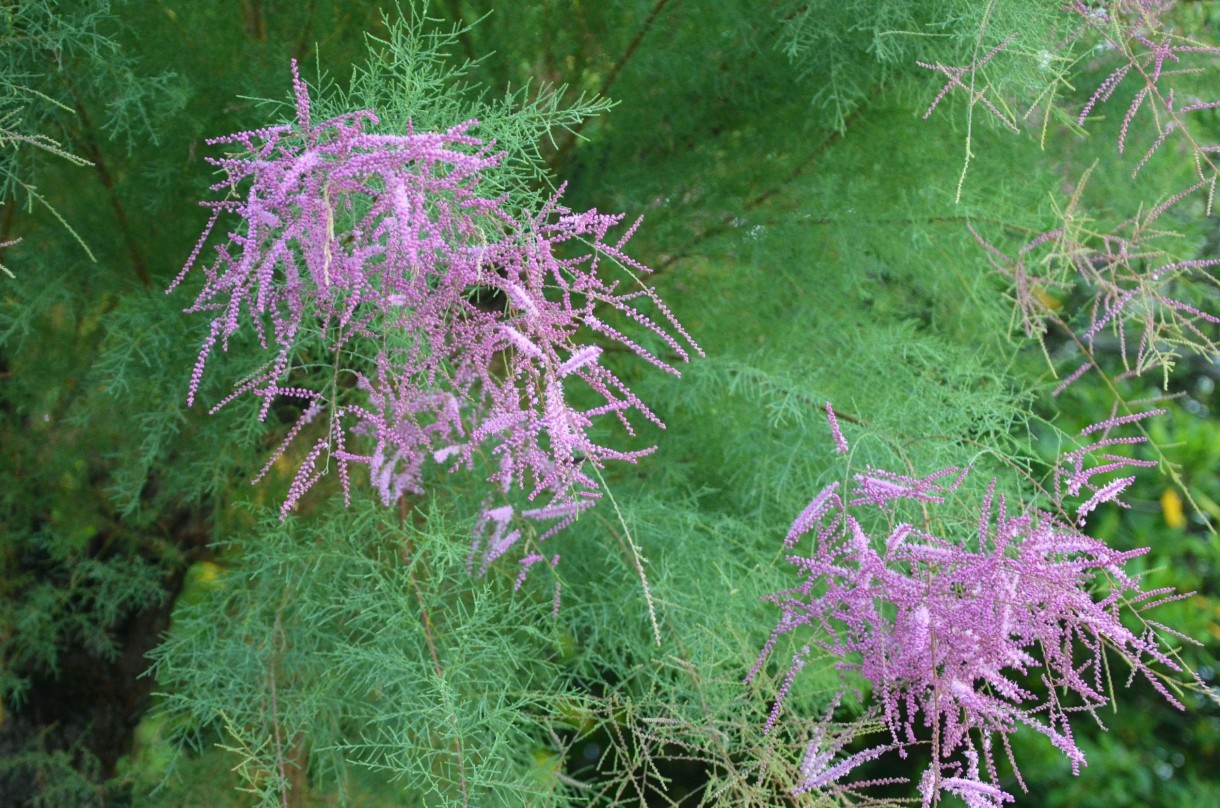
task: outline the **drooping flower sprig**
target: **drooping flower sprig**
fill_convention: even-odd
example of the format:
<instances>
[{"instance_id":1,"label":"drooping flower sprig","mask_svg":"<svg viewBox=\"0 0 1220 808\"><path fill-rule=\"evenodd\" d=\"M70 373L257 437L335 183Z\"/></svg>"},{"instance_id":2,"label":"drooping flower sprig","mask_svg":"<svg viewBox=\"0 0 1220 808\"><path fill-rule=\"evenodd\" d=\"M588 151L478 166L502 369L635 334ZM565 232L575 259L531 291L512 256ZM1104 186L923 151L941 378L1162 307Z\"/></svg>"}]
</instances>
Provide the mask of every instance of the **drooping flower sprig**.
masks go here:
<instances>
[{"instance_id":1,"label":"drooping flower sprig","mask_svg":"<svg viewBox=\"0 0 1220 808\"><path fill-rule=\"evenodd\" d=\"M211 220L170 291L188 275L223 215L240 220L203 269L204 283L188 312L208 312L213 318L190 380L188 400L195 401L208 360L241 332L252 332L270 357L263 370L239 383L212 411L243 395L260 397L263 419L276 398L305 401L306 409L262 473L305 433L314 437L282 506L285 515L333 464L350 494L350 464L368 465L372 483L388 506L408 492L420 493L429 463L453 470L489 459L497 497L519 488L534 505L517 516L558 521L543 537L568 523L599 496L594 470L610 460L635 461L651 449L621 450L595 442L590 431L598 416L612 416L630 433L630 412L662 427L661 419L602 361L605 349L614 345L673 375L698 347L655 293L640 280L649 270L623 251L636 226L612 239L623 216L570 211L560 205L560 191L541 211L515 212L506 197L480 192L505 155L469 133L479 124L472 120L438 133L379 134L377 114L367 109L316 123L311 116L309 93L293 62L296 123L234 134L209 141L237 149L211 161L227 175L212 188L228 196L203 204L212 210ZM320 334L330 355L331 383L311 386L289 384L304 337ZM520 531L480 529L479 546L487 564L515 543ZM514 515L511 505L490 506L481 524L502 525ZM580 384L594 394L592 407L573 404L573 389ZM628 336L621 323L644 336Z\"/></svg>"}]
</instances>

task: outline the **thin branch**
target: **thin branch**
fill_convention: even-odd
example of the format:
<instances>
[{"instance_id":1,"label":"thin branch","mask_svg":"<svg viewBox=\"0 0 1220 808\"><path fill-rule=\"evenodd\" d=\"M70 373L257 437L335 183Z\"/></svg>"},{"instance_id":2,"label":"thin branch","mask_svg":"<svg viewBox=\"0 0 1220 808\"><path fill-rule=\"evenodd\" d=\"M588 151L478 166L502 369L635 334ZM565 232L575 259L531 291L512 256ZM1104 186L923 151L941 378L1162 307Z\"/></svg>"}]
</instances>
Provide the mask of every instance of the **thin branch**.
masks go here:
<instances>
[{"instance_id":1,"label":"thin branch","mask_svg":"<svg viewBox=\"0 0 1220 808\"><path fill-rule=\"evenodd\" d=\"M842 129L833 131L821 141L799 162L785 179L763 191L747 201L742 210L746 212L759 208L803 175L832 147L839 143L852 123L861 116L868 104L861 104L845 122ZM690 256L694 249L704 242L727 231L731 228L736 217L733 213L726 213L719 222L699 232L678 251L668 255L654 268L654 276L679 261Z\"/></svg>"},{"instance_id":2,"label":"thin branch","mask_svg":"<svg viewBox=\"0 0 1220 808\"><path fill-rule=\"evenodd\" d=\"M605 482L599 469L593 464L593 471L611 503L630 548L634 565L641 582L643 590L656 645L660 647L662 643L660 631L651 590L644 567L644 560L638 546L633 538L620 508L612 492Z\"/></svg>"},{"instance_id":3,"label":"thin branch","mask_svg":"<svg viewBox=\"0 0 1220 808\"><path fill-rule=\"evenodd\" d=\"M304 13L305 22L293 52L297 61L303 61L307 55L313 34L313 28L316 12L317 0L310 0Z\"/></svg>"},{"instance_id":4,"label":"thin branch","mask_svg":"<svg viewBox=\"0 0 1220 808\"><path fill-rule=\"evenodd\" d=\"M277 762L279 774L279 788L282 808L289 808L288 782L278 710L278 704L276 682L276 661L279 650L278 646L283 637L281 617L283 610L277 610L273 630L273 645L270 660L268 677L269 681L272 717Z\"/></svg>"},{"instance_id":5,"label":"thin branch","mask_svg":"<svg viewBox=\"0 0 1220 808\"><path fill-rule=\"evenodd\" d=\"M76 148L87 155L94 167L105 190L116 219L119 230L127 247L131 262L140 283L146 288L152 285L147 265L131 227L127 213L118 194L113 176L108 168L101 149L94 134L95 130L83 101L74 84L65 72L65 82L74 102L76 112L81 124L81 131L75 134Z\"/></svg>"},{"instance_id":6,"label":"thin branch","mask_svg":"<svg viewBox=\"0 0 1220 808\"><path fill-rule=\"evenodd\" d=\"M455 24L454 30L467 60L471 62L478 62L478 55L470 35L470 28L465 23L461 8L460 0L445 0L450 16Z\"/></svg>"},{"instance_id":7,"label":"thin branch","mask_svg":"<svg viewBox=\"0 0 1220 808\"><path fill-rule=\"evenodd\" d=\"M598 90L596 98L605 98L616 81L625 65L632 58L644 36L649 32L664 9L671 0L656 0L655 5L615 64ZM582 119L569 129L564 142L550 162L553 169L563 165L567 160L589 118Z\"/></svg>"}]
</instances>

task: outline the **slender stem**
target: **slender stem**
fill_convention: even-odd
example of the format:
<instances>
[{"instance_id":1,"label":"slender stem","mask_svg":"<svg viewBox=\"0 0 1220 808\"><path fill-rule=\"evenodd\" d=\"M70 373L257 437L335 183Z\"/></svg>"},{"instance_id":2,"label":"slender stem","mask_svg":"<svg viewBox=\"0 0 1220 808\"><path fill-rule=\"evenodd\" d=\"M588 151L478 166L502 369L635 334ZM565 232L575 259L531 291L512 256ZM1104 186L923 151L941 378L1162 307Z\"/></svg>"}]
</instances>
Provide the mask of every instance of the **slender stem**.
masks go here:
<instances>
[{"instance_id":1,"label":"slender stem","mask_svg":"<svg viewBox=\"0 0 1220 808\"><path fill-rule=\"evenodd\" d=\"M12 273L5 268L3 262L5 252L8 246L11 246L8 236L11 231L14 215L14 206L11 200L6 203L0 199L0 206L4 207L0 215L0 273L9 277L13 277Z\"/></svg>"},{"instance_id":2,"label":"slender stem","mask_svg":"<svg viewBox=\"0 0 1220 808\"><path fill-rule=\"evenodd\" d=\"M278 704L276 682L276 659L279 652L278 646L282 638L281 612L277 610L273 632L273 645L269 668L269 682L274 736L279 774L279 786L282 808L289 808L288 783L281 731L278 713Z\"/></svg>"},{"instance_id":3,"label":"slender stem","mask_svg":"<svg viewBox=\"0 0 1220 808\"><path fill-rule=\"evenodd\" d=\"M634 54L642 39L655 23L656 20L670 0L657 0L652 10L606 78L598 91L598 95L604 97L616 81L622 69Z\"/></svg>"},{"instance_id":4,"label":"slender stem","mask_svg":"<svg viewBox=\"0 0 1220 808\"><path fill-rule=\"evenodd\" d=\"M74 84L65 72L65 81L74 101L74 106L81 125L81 131L73 136L77 149L85 154L92 163L105 190L119 229L127 248L131 262L140 283L145 287L152 285L147 265L131 227L130 221L117 191L115 183L96 138L90 116Z\"/></svg>"},{"instance_id":5,"label":"slender stem","mask_svg":"<svg viewBox=\"0 0 1220 808\"><path fill-rule=\"evenodd\" d=\"M833 131L821 141L798 163L784 180L759 193L745 203L743 210L747 212L759 208L804 174L808 170L833 146L839 143L852 122L863 114L867 104L863 104L854 111L849 119L844 121L843 129ZM689 256L695 248L705 241L730 229L735 218L734 214L728 213L718 222L697 233L687 244L676 252L669 255L654 268L654 275L668 268L678 261Z\"/></svg>"},{"instance_id":6,"label":"slender stem","mask_svg":"<svg viewBox=\"0 0 1220 808\"><path fill-rule=\"evenodd\" d=\"M313 26L316 13L317 0L309 0L307 8L305 12L305 23L302 29L300 36L294 49L294 53L298 61L303 61L308 54L308 50L312 36Z\"/></svg>"},{"instance_id":7,"label":"slender stem","mask_svg":"<svg viewBox=\"0 0 1220 808\"><path fill-rule=\"evenodd\" d=\"M470 37L469 28L465 23L461 8L460 0L446 0L449 13L455 24L455 32L466 58L472 62L477 60L477 52Z\"/></svg>"},{"instance_id":8,"label":"slender stem","mask_svg":"<svg viewBox=\"0 0 1220 808\"><path fill-rule=\"evenodd\" d=\"M632 58L644 36L649 32L664 9L671 0L657 0L653 8L614 65L598 90L597 98L605 98L616 81L625 65ZM565 163L589 118L583 118L570 129L563 144L557 152L551 162L552 168L557 168Z\"/></svg>"},{"instance_id":9,"label":"slender stem","mask_svg":"<svg viewBox=\"0 0 1220 808\"><path fill-rule=\"evenodd\" d=\"M624 516L610 488L606 484L601 472L596 466L592 466L593 471L611 503L630 548L634 566L641 582L652 628L655 642L659 648L662 644L662 640L653 597L644 566L645 561L637 544L632 536Z\"/></svg>"},{"instance_id":10,"label":"slender stem","mask_svg":"<svg viewBox=\"0 0 1220 808\"><path fill-rule=\"evenodd\" d=\"M248 37L260 42L267 42L266 20L262 0L241 0L241 6L243 26Z\"/></svg>"}]
</instances>

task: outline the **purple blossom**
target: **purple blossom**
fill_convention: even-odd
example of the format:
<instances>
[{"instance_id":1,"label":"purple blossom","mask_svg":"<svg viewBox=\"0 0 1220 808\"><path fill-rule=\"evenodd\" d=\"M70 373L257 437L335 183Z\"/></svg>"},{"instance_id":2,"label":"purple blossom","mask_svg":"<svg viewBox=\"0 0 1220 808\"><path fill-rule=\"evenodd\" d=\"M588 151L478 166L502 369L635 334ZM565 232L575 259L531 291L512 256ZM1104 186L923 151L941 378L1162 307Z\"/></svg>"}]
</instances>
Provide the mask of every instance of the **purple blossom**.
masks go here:
<instances>
[{"instance_id":1,"label":"purple blossom","mask_svg":"<svg viewBox=\"0 0 1220 808\"><path fill-rule=\"evenodd\" d=\"M1052 392L1052 397L1057 397L1095 366L1092 361L1086 361L1077 367L1077 369L1063 379L1057 387Z\"/></svg>"},{"instance_id":2,"label":"purple blossom","mask_svg":"<svg viewBox=\"0 0 1220 808\"><path fill-rule=\"evenodd\" d=\"M929 768L921 779L918 789L922 798L922 808L928 808L939 800L939 792L946 792L954 794L961 798L968 808L998 808L1004 804L1014 802L1014 797L991 784L982 781L979 770L979 755L973 748L967 748L962 752L967 764L963 773L961 763L951 764L947 767ZM944 776L946 768L953 772L948 776Z\"/></svg>"},{"instance_id":3,"label":"purple blossom","mask_svg":"<svg viewBox=\"0 0 1220 808\"><path fill-rule=\"evenodd\" d=\"M698 348L654 291L639 280L650 271L623 251L638 222L612 238L623 216L571 211L560 205L561 190L538 212L516 212L506 197L481 194L484 177L495 172L504 156L472 134L477 120L435 133L378 134L378 116L369 109L314 122L307 89L293 62L296 122L210 140L234 151L211 162L227 174L213 189L227 198L205 204L213 215L171 292L199 261L205 243L224 216L239 220L202 270L203 284L188 312L206 312L213 318L188 385L188 401L196 400L208 360L241 332L251 332L270 358L262 370L235 387L213 410L245 394L262 398L261 418L278 396L308 400L308 408L272 459L282 456L288 443L308 435L313 442L283 506L286 514L335 462L346 494L351 464L368 465L372 483L387 506L408 493L423 493L428 466L442 463L450 472L490 460L490 480L501 497L518 488L539 506L513 516L561 521L544 536L568 523L598 497L598 484L588 472L614 460L634 462L652 449L617 449L594 441L590 428L606 415L632 434L631 414L663 427L661 420L601 359L605 348L616 344L673 376ZM490 507L477 528L482 571L523 536L504 519L502 507ZM285 381L303 366L302 342L321 339L330 356L308 360L331 368L330 381L291 387ZM581 385L592 393L590 405L576 406L572 392ZM476 305L480 294L506 301L500 308Z\"/></svg>"},{"instance_id":4,"label":"purple blossom","mask_svg":"<svg viewBox=\"0 0 1220 808\"><path fill-rule=\"evenodd\" d=\"M1125 112L1120 130L1118 149L1120 153L1124 151L1129 128L1144 103L1150 99L1174 118L1173 88L1162 88L1160 83L1163 77L1184 71L1164 69L1167 63L1180 64L1184 56L1191 54L1215 55L1220 49L1212 46L1202 46L1166 31L1161 17L1173 4L1172 0L1123 0L1113 3L1109 12L1101 14L1080 0L1066 6L1084 21L1087 27L1101 37L1111 51L1122 54L1124 61L1103 80L1083 107L1078 117L1078 124L1083 125L1097 106L1108 101L1122 82L1130 75L1143 80L1144 85L1135 93ZM1208 102L1196 102L1182 107L1178 112L1184 113L1210 108ZM1158 148L1158 144L1145 155L1145 159Z\"/></svg>"},{"instance_id":5,"label":"purple blossom","mask_svg":"<svg viewBox=\"0 0 1220 808\"><path fill-rule=\"evenodd\" d=\"M824 731L816 729L806 749L801 766L801 783L792 791L795 795L815 790L823 792L842 792L848 788L859 789L874 785L879 785L906 781L896 778L890 778L845 784L837 782L858 766L895 749L891 744L867 748L835 762L834 757L847 743L850 738L844 734L826 746L823 739Z\"/></svg>"},{"instance_id":6,"label":"purple blossom","mask_svg":"<svg viewBox=\"0 0 1220 808\"><path fill-rule=\"evenodd\" d=\"M877 471L856 475L853 488L841 497L834 482L823 489L793 524L784 545L791 547L802 535L817 534L808 553L787 556L802 578L798 586L767 596L782 615L745 681L756 676L782 636L807 627L809 642L791 661L766 726L768 732L780 718L785 697L815 646L839 660L839 669L856 671L869 683L896 750L932 738L934 762L919 787L927 806L942 792L954 793L973 806L999 806L1013 798L997 786L992 738L1004 739L1024 725L1045 736L1077 769L1086 762L1074 739L1070 717L1108 704L1104 649L1116 650L1172 704L1182 707L1159 681L1150 665L1181 670L1150 635L1136 635L1119 620L1119 604L1144 603L1166 594L1140 591L1138 580L1121 572L1125 564L1145 551L1115 551L1057 516L1034 508L1011 509L993 480L978 509L977 533L966 536L945 535L929 527L941 523L934 510L964 479L968 471L953 466L922 478ZM831 784L845 769L830 765L817 736L807 752L804 784L810 788ZM893 521L902 501L926 508L926 526ZM1116 498L1123 479L1097 489L1097 501ZM981 774L975 740L981 738L988 775ZM1043 696L1036 695L1025 683L1032 677L1041 681ZM882 533L869 532L864 524L891 525Z\"/></svg>"},{"instance_id":7,"label":"purple blossom","mask_svg":"<svg viewBox=\"0 0 1220 808\"><path fill-rule=\"evenodd\" d=\"M853 475L860 495L849 503L853 506L868 503L883 507L893 501L910 499L925 502L942 503L945 495L955 492L969 470L953 467L938 471L921 479L882 470L870 469L864 473ZM946 487L937 482L947 477L952 478Z\"/></svg>"},{"instance_id":8,"label":"purple blossom","mask_svg":"<svg viewBox=\"0 0 1220 808\"><path fill-rule=\"evenodd\" d=\"M1055 472L1056 490L1055 494L1060 505L1064 507L1067 498L1077 496L1086 490L1092 493L1090 498L1076 509L1077 523L1083 524L1087 515L1103 502L1115 502L1121 506L1126 507L1117 497L1136 479L1130 476L1111 480L1094 481L1099 476L1132 468L1152 468L1158 465L1156 461L1128 457L1111 453L1113 447L1138 445L1146 442L1147 438L1144 434L1114 437L1111 431L1166 413L1162 408L1122 416L1112 414L1109 418L1080 430L1081 437L1089 437L1092 442L1061 453Z\"/></svg>"},{"instance_id":9,"label":"purple blossom","mask_svg":"<svg viewBox=\"0 0 1220 808\"><path fill-rule=\"evenodd\" d=\"M969 96L971 105L980 104L1008 128L1016 133L1020 131L1013 116L1005 111L1001 111L985 94L985 84L981 90L975 86L978 72L993 58L1005 48L1016 38L1016 34L1011 34L985 54L974 59L969 65L959 66L947 66L937 63L916 62L917 66L943 74L948 80L935 97L923 115L926 120L948 93L958 87ZM962 80L969 75L968 83Z\"/></svg>"},{"instance_id":10,"label":"purple blossom","mask_svg":"<svg viewBox=\"0 0 1220 808\"><path fill-rule=\"evenodd\" d=\"M1200 72L1202 68L1188 63L1191 57L1215 58L1220 48L1199 44L1173 31L1162 16L1173 4L1172 0L1120 0L1111 4L1109 11L1101 14L1080 0L1066 6L1083 20L1085 28L1098 36L1107 50L1120 54L1122 61L1099 85L1080 112L1078 122L1082 125L1098 106L1107 102L1120 84L1131 77L1143 85L1136 90L1123 115L1117 146L1120 153L1125 151L1133 123L1142 110L1146 110L1157 134L1132 171L1135 178L1175 131L1181 134L1187 148L1194 153L1195 173L1200 184L1209 187L1208 206L1209 213L1218 175L1217 168L1208 156L1213 147L1204 144L1197 127L1191 127L1185 116L1189 113L1214 108L1218 102L1192 98L1182 106L1175 97L1176 88L1169 86L1178 76Z\"/></svg>"},{"instance_id":11,"label":"purple blossom","mask_svg":"<svg viewBox=\"0 0 1220 808\"><path fill-rule=\"evenodd\" d=\"M510 505L486 509L481 515L475 530L475 536L467 562L467 570L473 573L474 558L478 555L482 555L482 566L479 572L480 576L485 574L490 564L518 542L521 536L520 530L511 528L515 509Z\"/></svg>"},{"instance_id":12,"label":"purple blossom","mask_svg":"<svg viewBox=\"0 0 1220 808\"><path fill-rule=\"evenodd\" d=\"M785 540L785 546L790 547L815 524L819 522L822 517L837 499L836 491L838 487L837 481L827 486L821 493L810 502L794 522Z\"/></svg>"},{"instance_id":13,"label":"purple blossom","mask_svg":"<svg viewBox=\"0 0 1220 808\"><path fill-rule=\"evenodd\" d=\"M836 447L836 451L841 454L846 454L849 450L849 446L842 432L835 411L829 401L825 403L825 410L829 424Z\"/></svg>"}]
</instances>

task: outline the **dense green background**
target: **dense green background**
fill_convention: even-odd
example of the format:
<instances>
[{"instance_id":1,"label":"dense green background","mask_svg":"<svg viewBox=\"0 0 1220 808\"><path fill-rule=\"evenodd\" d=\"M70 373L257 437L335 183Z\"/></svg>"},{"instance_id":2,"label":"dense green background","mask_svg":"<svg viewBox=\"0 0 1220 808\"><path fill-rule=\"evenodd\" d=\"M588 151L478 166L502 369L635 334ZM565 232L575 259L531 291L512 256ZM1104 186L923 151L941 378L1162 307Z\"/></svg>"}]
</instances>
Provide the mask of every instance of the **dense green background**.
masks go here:
<instances>
[{"instance_id":1,"label":"dense green background","mask_svg":"<svg viewBox=\"0 0 1220 808\"><path fill-rule=\"evenodd\" d=\"M1084 205L1100 221L1118 221L1183 186L1192 166L1167 148L1130 182L1140 148L1120 158L1114 146L1125 86L1085 135L1070 121L1116 62L1070 34L1059 2L665 0L431 3L430 19L365 1L0 2L1 243L0 260L15 276L0 278L0 803L44 805L460 804L784 804L809 733L839 680L828 659L811 663L776 734L760 732L784 667L772 663L759 686L740 685L777 616L757 598L791 584L779 539L819 487L865 465L924 470L973 461L978 489L993 475L1015 490L1044 478L1063 437L1108 414L1115 391L1089 377L1056 401L1044 351L1012 326L1008 283L992 271L967 222L1007 251L1055 223L1054 211L1096 159ZM248 403L209 416L183 399L206 319L182 315L191 291L164 296L207 220L209 138L288 119L289 59L297 58L323 112L375 106L388 127L451 125L474 115L513 159L508 185L524 199L566 182L566 205L646 216L631 253L656 270L655 285L708 354L676 381L624 359L620 372L669 424L628 445L660 445L641 465L605 471L622 519L607 502L552 541L563 562L513 595L513 564L472 580L462 566L481 495L477 474L433 480L435 493L403 517L359 494L351 509L317 491L286 524L274 518L291 469L254 488L247 482L294 419L291 407L260 425ZM1183 655L1208 683L1220 667L1220 541L1207 524L1220 516L1220 443L1215 356L1187 357L1170 380L1171 414L1150 428L1156 449L1177 466L1181 487L1153 471L1141 476L1127 510L1103 510L1091 529L1122 547L1152 546L1138 565L1151 583L1197 593L1160 611L1159 619L1203 643ZM1014 743L1030 793L1020 804L1050 806L1207 805L1219 788L1220 711L1200 692L1181 715L1115 668L1117 712L1078 724L1090 765L1078 779L1038 735ZM914 63L966 64L1013 33L1019 36L978 78L1028 117L1015 135L952 93L926 121L921 116L945 78ZM1220 221L1197 205L1174 215L1182 257L1215 256ZM1185 2L1170 18L1189 34L1216 43L1220 8ZM253 360L236 347L209 374L202 398L214 403ZM837 460L820 409L828 399L845 415L852 456ZM624 526L642 549L663 640L657 647ZM268 709L274 691L292 789L281 789ZM1052 331L1045 347L1061 373L1074 367L1070 343ZM885 762L869 775L918 777L920 761ZM1158 394L1154 373L1120 388L1127 400ZM1062 296L1067 312L1087 304L1087 289ZM1215 116L1201 115L1200 135L1219 139ZM1214 286L1198 293L1214 312Z\"/></svg>"}]
</instances>

